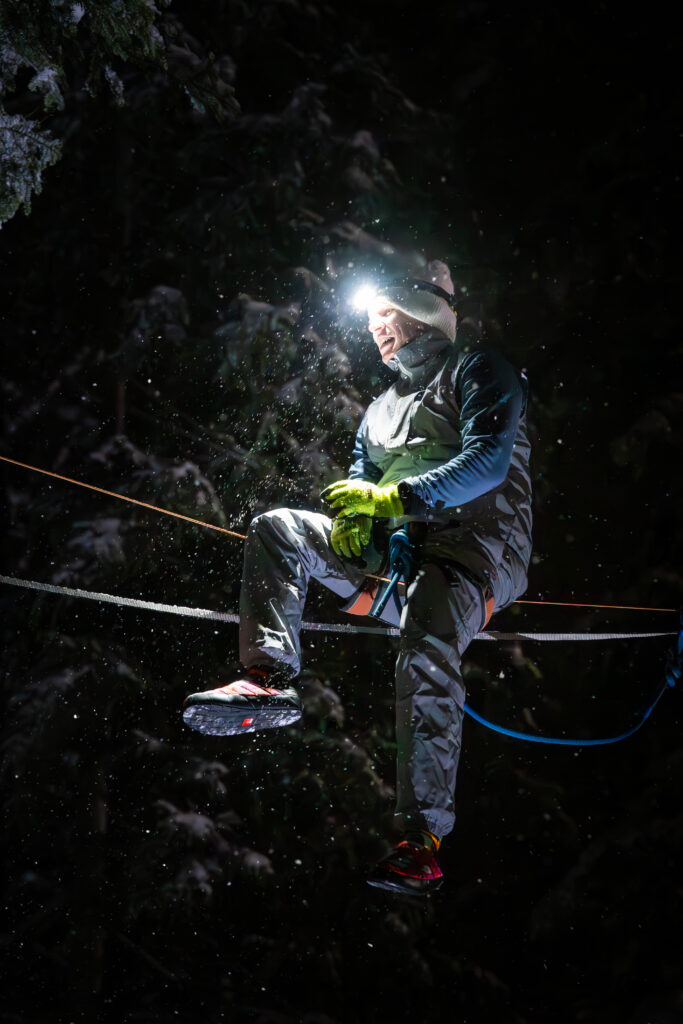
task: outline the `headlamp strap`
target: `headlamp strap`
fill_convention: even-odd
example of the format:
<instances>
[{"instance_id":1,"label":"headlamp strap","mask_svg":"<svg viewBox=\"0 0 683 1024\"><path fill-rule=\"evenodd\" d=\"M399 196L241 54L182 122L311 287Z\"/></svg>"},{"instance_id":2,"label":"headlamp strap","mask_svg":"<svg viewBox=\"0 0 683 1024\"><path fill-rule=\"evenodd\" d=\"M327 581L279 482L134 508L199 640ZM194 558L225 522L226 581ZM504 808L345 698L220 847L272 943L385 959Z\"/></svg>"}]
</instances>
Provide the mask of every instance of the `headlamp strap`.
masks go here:
<instances>
[{"instance_id":1,"label":"headlamp strap","mask_svg":"<svg viewBox=\"0 0 683 1024\"><path fill-rule=\"evenodd\" d=\"M428 291L443 299L455 313L455 296L450 294L444 289L434 283L415 278L395 278L389 284L387 291L396 288L412 288L416 290Z\"/></svg>"}]
</instances>

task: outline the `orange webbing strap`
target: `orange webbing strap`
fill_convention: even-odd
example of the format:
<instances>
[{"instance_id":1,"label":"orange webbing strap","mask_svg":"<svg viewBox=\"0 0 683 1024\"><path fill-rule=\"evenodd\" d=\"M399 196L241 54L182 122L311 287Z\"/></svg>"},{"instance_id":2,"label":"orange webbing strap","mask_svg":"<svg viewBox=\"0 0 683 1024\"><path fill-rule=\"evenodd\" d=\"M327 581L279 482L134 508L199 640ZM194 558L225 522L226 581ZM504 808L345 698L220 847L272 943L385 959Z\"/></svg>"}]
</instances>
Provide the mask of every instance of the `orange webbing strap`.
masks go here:
<instances>
[{"instance_id":1,"label":"orange webbing strap","mask_svg":"<svg viewBox=\"0 0 683 1024\"><path fill-rule=\"evenodd\" d=\"M367 616L377 593L377 586L368 588L364 588L360 590L351 606L342 609L347 614Z\"/></svg>"}]
</instances>

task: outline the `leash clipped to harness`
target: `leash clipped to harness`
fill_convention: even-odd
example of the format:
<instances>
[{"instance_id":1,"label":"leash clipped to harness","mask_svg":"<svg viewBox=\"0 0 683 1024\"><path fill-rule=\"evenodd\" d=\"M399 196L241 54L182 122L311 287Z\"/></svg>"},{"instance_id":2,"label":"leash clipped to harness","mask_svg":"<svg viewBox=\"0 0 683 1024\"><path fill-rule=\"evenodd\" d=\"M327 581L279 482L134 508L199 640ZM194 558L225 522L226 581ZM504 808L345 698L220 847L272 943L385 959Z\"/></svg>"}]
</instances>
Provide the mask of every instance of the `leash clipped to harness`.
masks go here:
<instances>
[{"instance_id":1,"label":"leash clipped to harness","mask_svg":"<svg viewBox=\"0 0 683 1024\"><path fill-rule=\"evenodd\" d=\"M397 604L400 618L400 604L397 591L398 584L402 576L407 584L413 574L415 566L414 549L408 534L408 527L404 526L392 534L389 541L389 560L391 575L389 583L379 597L379 600L375 600L368 612L369 617L380 618L389 600L392 599Z\"/></svg>"}]
</instances>

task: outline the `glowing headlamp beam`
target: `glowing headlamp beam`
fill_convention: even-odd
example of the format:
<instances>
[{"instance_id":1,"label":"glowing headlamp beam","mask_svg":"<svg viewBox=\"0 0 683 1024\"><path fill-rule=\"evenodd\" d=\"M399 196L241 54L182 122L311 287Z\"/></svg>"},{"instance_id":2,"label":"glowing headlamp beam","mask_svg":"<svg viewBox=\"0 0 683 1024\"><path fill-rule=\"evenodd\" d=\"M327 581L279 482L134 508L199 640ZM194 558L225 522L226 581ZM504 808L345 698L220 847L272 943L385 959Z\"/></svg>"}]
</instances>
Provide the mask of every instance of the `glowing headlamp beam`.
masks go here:
<instances>
[{"instance_id":1,"label":"glowing headlamp beam","mask_svg":"<svg viewBox=\"0 0 683 1024\"><path fill-rule=\"evenodd\" d=\"M378 293L376 286L367 283L358 288L352 299L352 305L357 311L366 310L374 298Z\"/></svg>"}]
</instances>

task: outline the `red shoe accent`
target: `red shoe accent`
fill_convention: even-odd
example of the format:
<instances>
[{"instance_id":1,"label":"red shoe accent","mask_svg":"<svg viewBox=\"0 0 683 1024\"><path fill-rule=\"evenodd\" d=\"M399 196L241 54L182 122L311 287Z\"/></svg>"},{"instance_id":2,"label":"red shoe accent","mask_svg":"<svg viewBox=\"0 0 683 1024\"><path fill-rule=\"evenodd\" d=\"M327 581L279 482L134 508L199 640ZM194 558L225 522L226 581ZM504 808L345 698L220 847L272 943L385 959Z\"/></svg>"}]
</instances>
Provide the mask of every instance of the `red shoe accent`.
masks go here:
<instances>
[{"instance_id":1,"label":"red shoe accent","mask_svg":"<svg viewBox=\"0 0 683 1024\"><path fill-rule=\"evenodd\" d=\"M408 859L407 863L400 856L401 865L396 864L392 859L395 854L386 859L384 863L385 867L395 873L406 877L430 881L442 878L443 874L433 854L425 848L418 848L404 840L396 846L395 851L402 851Z\"/></svg>"},{"instance_id":2,"label":"red shoe accent","mask_svg":"<svg viewBox=\"0 0 683 1024\"><path fill-rule=\"evenodd\" d=\"M402 840L391 853L377 864L367 880L371 886L394 893L413 896L428 896L440 889L443 881L443 874L434 855L429 849L408 840Z\"/></svg>"},{"instance_id":3,"label":"red shoe accent","mask_svg":"<svg viewBox=\"0 0 683 1024\"><path fill-rule=\"evenodd\" d=\"M264 686L258 683L252 683L240 680L219 688L220 692L227 694L234 694L248 696L271 696L278 695L280 691L273 688Z\"/></svg>"}]
</instances>

